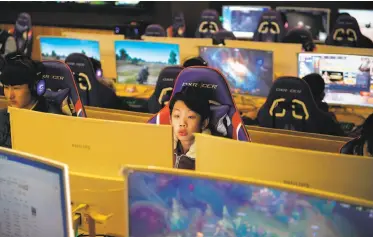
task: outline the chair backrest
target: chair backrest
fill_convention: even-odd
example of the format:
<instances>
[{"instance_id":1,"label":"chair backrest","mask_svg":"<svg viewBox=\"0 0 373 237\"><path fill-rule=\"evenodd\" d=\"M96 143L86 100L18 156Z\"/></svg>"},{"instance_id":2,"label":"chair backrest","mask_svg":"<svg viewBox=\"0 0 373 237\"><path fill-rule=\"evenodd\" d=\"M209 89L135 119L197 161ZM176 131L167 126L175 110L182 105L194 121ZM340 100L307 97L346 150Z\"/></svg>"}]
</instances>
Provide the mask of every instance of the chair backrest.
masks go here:
<instances>
[{"instance_id":1,"label":"chair backrest","mask_svg":"<svg viewBox=\"0 0 373 237\"><path fill-rule=\"evenodd\" d=\"M43 79L45 80L46 84L47 91L44 97L55 97L59 104L68 96L69 108L73 115L79 117L86 117L86 113L78 91L74 78L73 74L69 67L65 63L58 61L43 61L44 69Z\"/></svg>"},{"instance_id":2,"label":"chair backrest","mask_svg":"<svg viewBox=\"0 0 373 237\"><path fill-rule=\"evenodd\" d=\"M20 13L17 18L14 28L9 30L9 33L15 38L18 52L24 54L31 57L32 51L33 38L32 27L31 16L27 13Z\"/></svg>"},{"instance_id":3,"label":"chair backrest","mask_svg":"<svg viewBox=\"0 0 373 237\"><path fill-rule=\"evenodd\" d=\"M302 47L303 51L310 52L314 51L316 47L316 45L314 44L311 32L305 28L295 28L291 30L290 30L283 39L283 42L286 43L297 43L302 44Z\"/></svg>"},{"instance_id":4,"label":"chair backrest","mask_svg":"<svg viewBox=\"0 0 373 237\"><path fill-rule=\"evenodd\" d=\"M226 137L242 141L251 141L245 128L237 108L232 97L228 84L225 78L218 70L208 67L195 66L183 69L176 80L173 92L171 98L178 92L180 92L184 86L190 86L204 88L206 97L210 100L210 107L212 114L210 121L210 123L215 130ZM149 123L156 124L170 124L170 113L169 106L167 105L150 120ZM217 128L220 122L223 122L227 125L222 128Z\"/></svg>"},{"instance_id":5,"label":"chair backrest","mask_svg":"<svg viewBox=\"0 0 373 237\"><path fill-rule=\"evenodd\" d=\"M359 25L357 21L354 17L347 15L340 15L337 19L332 31L330 33L325 42L328 45L340 46L355 47L362 47L362 48L366 47L368 48L372 46L371 41L367 43L366 37L362 36Z\"/></svg>"},{"instance_id":6,"label":"chair backrest","mask_svg":"<svg viewBox=\"0 0 373 237\"><path fill-rule=\"evenodd\" d=\"M155 88L155 90L151 97L149 98L148 103L149 112L153 114L158 112L164 107L165 103L169 101L171 97L176 79L179 74L184 68L180 66L170 66L163 69L162 69L159 75Z\"/></svg>"},{"instance_id":7,"label":"chair backrest","mask_svg":"<svg viewBox=\"0 0 373 237\"><path fill-rule=\"evenodd\" d=\"M165 29L160 25L158 24L150 24L152 25L148 25L145 30L145 36L162 37L167 37Z\"/></svg>"},{"instance_id":8,"label":"chair backrest","mask_svg":"<svg viewBox=\"0 0 373 237\"><path fill-rule=\"evenodd\" d=\"M212 37L214 33L218 32L222 27L221 23L219 20L219 15L216 10L210 9L205 9L201 14L200 20L197 27L195 35L196 38L210 38Z\"/></svg>"},{"instance_id":9,"label":"chair backrest","mask_svg":"<svg viewBox=\"0 0 373 237\"><path fill-rule=\"evenodd\" d=\"M66 58L65 62L70 68L74 75L75 80L78 85L78 90L84 105L99 107L105 107L109 108L116 107L112 104L114 104L116 99L116 95L114 91L108 87L99 82L96 77L96 72L95 72L91 61L86 55L79 53L72 53Z\"/></svg>"},{"instance_id":10,"label":"chair backrest","mask_svg":"<svg viewBox=\"0 0 373 237\"><path fill-rule=\"evenodd\" d=\"M178 12L173 15L172 24L172 37L185 37L185 33L186 29L185 20L183 12Z\"/></svg>"},{"instance_id":11,"label":"chair backrest","mask_svg":"<svg viewBox=\"0 0 373 237\"><path fill-rule=\"evenodd\" d=\"M280 12L272 10L264 12L263 13L259 21L259 23L257 29L254 34L253 40L255 41L266 42L282 42L283 38L286 34L286 30Z\"/></svg>"},{"instance_id":12,"label":"chair backrest","mask_svg":"<svg viewBox=\"0 0 373 237\"><path fill-rule=\"evenodd\" d=\"M261 127L285 129L312 133L329 134L328 128L332 128L331 124L335 124L336 122L331 115L322 111L317 107L310 89L306 82L296 77L282 77L275 80L266 101L259 111L257 117L258 122Z\"/></svg>"}]
</instances>

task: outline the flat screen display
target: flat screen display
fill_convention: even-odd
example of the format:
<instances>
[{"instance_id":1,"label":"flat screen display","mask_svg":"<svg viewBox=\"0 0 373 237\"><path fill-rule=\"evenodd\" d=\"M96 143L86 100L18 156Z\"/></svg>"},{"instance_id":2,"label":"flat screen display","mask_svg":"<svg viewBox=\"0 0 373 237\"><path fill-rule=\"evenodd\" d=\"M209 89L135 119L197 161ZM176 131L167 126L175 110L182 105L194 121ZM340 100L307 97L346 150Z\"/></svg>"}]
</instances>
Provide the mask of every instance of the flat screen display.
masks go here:
<instances>
[{"instance_id":1,"label":"flat screen display","mask_svg":"<svg viewBox=\"0 0 373 237\"><path fill-rule=\"evenodd\" d=\"M266 11L270 10L270 7L258 6L223 6L222 10L223 20L223 26L227 31L231 31L237 38L252 38L258 26L262 13Z\"/></svg>"},{"instance_id":2,"label":"flat screen display","mask_svg":"<svg viewBox=\"0 0 373 237\"><path fill-rule=\"evenodd\" d=\"M243 94L266 97L268 94L273 83L273 55L272 51L255 50L239 48L213 47L200 47L200 56L207 61L209 66L217 69L221 71L228 81L232 93Z\"/></svg>"},{"instance_id":3,"label":"flat screen display","mask_svg":"<svg viewBox=\"0 0 373 237\"><path fill-rule=\"evenodd\" d=\"M179 45L177 44L160 43L139 41L128 41L124 40L122 41L115 41L116 64L117 72L117 82L124 84L136 84L155 85L157 81L160 72L164 67L174 65L180 65L180 58Z\"/></svg>"},{"instance_id":4,"label":"flat screen display","mask_svg":"<svg viewBox=\"0 0 373 237\"><path fill-rule=\"evenodd\" d=\"M363 106L373 107L373 57L356 55L330 54L323 54L301 53L298 56L298 76L301 78L310 73L317 73L321 75L325 82L325 102L335 104Z\"/></svg>"}]
</instances>

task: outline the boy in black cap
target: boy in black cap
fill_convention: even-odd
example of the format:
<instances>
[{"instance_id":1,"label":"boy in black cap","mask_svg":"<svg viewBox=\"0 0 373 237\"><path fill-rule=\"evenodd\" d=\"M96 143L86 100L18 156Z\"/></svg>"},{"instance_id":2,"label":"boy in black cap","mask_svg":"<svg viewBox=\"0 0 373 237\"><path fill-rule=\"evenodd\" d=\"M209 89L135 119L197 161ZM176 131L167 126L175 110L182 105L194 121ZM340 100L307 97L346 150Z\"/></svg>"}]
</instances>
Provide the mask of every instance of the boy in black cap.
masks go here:
<instances>
[{"instance_id":1,"label":"boy in black cap","mask_svg":"<svg viewBox=\"0 0 373 237\"><path fill-rule=\"evenodd\" d=\"M42 95L40 96L37 90L45 90L45 88L41 88L37 86L37 82L41 79L42 64L34 62L29 58L21 55L11 54L6 57L4 65L1 71L0 80L4 90L5 97L8 102L8 106L18 108L34 110L35 111L51 113L62 114L61 108L56 105L48 103L46 99ZM5 109L0 110L0 146L11 147L9 120L9 115L6 108ZM40 86L45 86L45 84Z\"/></svg>"}]
</instances>

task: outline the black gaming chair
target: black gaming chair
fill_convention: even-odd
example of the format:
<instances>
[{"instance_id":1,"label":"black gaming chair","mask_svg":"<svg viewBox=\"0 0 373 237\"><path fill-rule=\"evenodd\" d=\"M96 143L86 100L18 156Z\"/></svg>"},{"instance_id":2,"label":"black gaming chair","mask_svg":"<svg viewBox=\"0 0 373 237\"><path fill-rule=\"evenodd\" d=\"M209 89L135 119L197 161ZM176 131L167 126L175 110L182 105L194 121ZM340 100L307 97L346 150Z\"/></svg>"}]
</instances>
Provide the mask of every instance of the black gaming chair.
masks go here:
<instances>
[{"instance_id":1,"label":"black gaming chair","mask_svg":"<svg viewBox=\"0 0 373 237\"><path fill-rule=\"evenodd\" d=\"M81 96L82 101L84 105L107 108L117 108L118 103L118 99L115 93L115 91L99 82L90 59L86 55L78 53L72 53L66 58L65 62L71 69L74 74L74 77L78 86L79 93Z\"/></svg>"},{"instance_id":2,"label":"black gaming chair","mask_svg":"<svg viewBox=\"0 0 373 237\"><path fill-rule=\"evenodd\" d=\"M263 13L259 21L259 23L257 29L254 34L253 40L255 41L266 42L282 42L283 39L286 34L286 31L281 13L273 10L269 10L271 11L263 12Z\"/></svg>"},{"instance_id":3,"label":"black gaming chair","mask_svg":"<svg viewBox=\"0 0 373 237\"><path fill-rule=\"evenodd\" d=\"M236 38L233 32L227 31L223 29L221 29L212 36L214 46L215 45L225 45L225 40L236 40Z\"/></svg>"},{"instance_id":4,"label":"black gaming chair","mask_svg":"<svg viewBox=\"0 0 373 237\"><path fill-rule=\"evenodd\" d=\"M347 15L340 15L337 19L333 29L330 34L327 38L325 42L328 45L364 48L372 48L373 44L372 41L361 33L360 28L357 21L354 17Z\"/></svg>"},{"instance_id":5,"label":"black gaming chair","mask_svg":"<svg viewBox=\"0 0 373 237\"><path fill-rule=\"evenodd\" d=\"M26 55L30 57L31 57L32 52L33 36L32 29L31 16L27 13L20 13L17 18L14 29L9 30L9 33L15 38L18 52Z\"/></svg>"},{"instance_id":6,"label":"black gaming chair","mask_svg":"<svg viewBox=\"0 0 373 237\"><path fill-rule=\"evenodd\" d=\"M274 82L266 101L259 111L258 114L257 119L261 127L276 128L314 133L334 135L344 135L342 134L332 134L339 129L335 127L340 125L335 121L331 115L322 111L317 107L310 89L306 82L296 77L281 77Z\"/></svg>"},{"instance_id":7,"label":"black gaming chair","mask_svg":"<svg viewBox=\"0 0 373 237\"><path fill-rule=\"evenodd\" d=\"M205 9L201 14L200 20L197 28L195 33L195 37L198 38L210 38L212 37L214 33L218 32L222 27L221 23L219 20L219 16L216 10L210 9Z\"/></svg>"},{"instance_id":8,"label":"black gaming chair","mask_svg":"<svg viewBox=\"0 0 373 237\"><path fill-rule=\"evenodd\" d=\"M363 156L365 152L364 151L366 145L367 147L367 153L368 151L372 157L373 155L373 114L371 114L365 121L362 127L361 135L358 137L348 142L341 148L340 153L354 155Z\"/></svg>"},{"instance_id":9,"label":"black gaming chair","mask_svg":"<svg viewBox=\"0 0 373 237\"><path fill-rule=\"evenodd\" d=\"M160 37L167 37L165 29L160 25L158 24L152 24L148 26L147 26L145 30L145 36Z\"/></svg>"},{"instance_id":10,"label":"black gaming chair","mask_svg":"<svg viewBox=\"0 0 373 237\"><path fill-rule=\"evenodd\" d=\"M283 43L297 43L302 44L302 49L307 52L311 52L315 50L316 46L313 41L312 35L310 31L305 28L295 28L291 30L290 30L283 39Z\"/></svg>"},{"instance_id":11,"label":"black gaming chair","mask_svg":"<svg viewBox=\"0 0 373 237\"><path fill-rule=\"evenodd\" d=\"M160 72L155 88L155 90L151 97L149 98L148 103L149 112L151 113L155 113L159 112L170 99L171 95L173 91L174 83L176 79L179 74L183 69L183 67L177 66L168 66L170 67L166 67Z\"/></svg>"}]
</instances>

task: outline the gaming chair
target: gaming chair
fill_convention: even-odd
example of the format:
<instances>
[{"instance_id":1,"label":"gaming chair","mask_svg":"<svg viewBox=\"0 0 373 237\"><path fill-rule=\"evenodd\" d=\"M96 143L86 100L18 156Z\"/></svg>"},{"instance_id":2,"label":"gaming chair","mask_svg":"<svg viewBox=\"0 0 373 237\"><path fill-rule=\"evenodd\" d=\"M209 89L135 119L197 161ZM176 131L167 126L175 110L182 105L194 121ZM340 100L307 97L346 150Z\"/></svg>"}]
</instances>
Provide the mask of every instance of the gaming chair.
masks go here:
<instances>
[{"instance_id":1,"label":"gaming chair","mask_svg":"<svg viewBox=\"0 0 373 237\"><path fill-rule=\"evenodd\" d=\"M317 107L310 89L306 82L296 77L280 77L274 82L266 101L258 112L257 119L260 127L275 128L313 133L336 135L331 133L336 130L334 127L339 125L330 114L322 111Z\"/></svg>"},{"instance_id":2,"label":"gaming chair","mask_svg":"<svg viewBox=\"0 0 373 237\"><path fill-rule=\"evenodd\" d=\"M353 16L345 15L340 15L337 19L333 29L326 39L325 44L328 45L364 48L372 48L373 46L372 41L361 33L360 28L357 21Z\"/></svg>"},{"instance_id":3,"label":"gaming chair","mask_svg":"<svg viewBox=\"0 0 373 237\"><path fill-rule=\"evenodd\" d=\"M18 52L26 55L27 56L31 57L32 51L33 37L31 19L30 15L27 13L20 13L17 18L14 28L9 30L9 34L13 35L16 41L17 49Z\"/></svg>"},{"instance_id":4,"label":"gaming chair","mask_svg":"<svg viewBox=\"0 0 373 237\"><path fill-rule=\"evenodd\" d=\"M167 28L167 33L168 37L185 37L186 28L184 15L183 12L178 12L173 15L172 24L171 26Z\"/></svg>"},{"instance_id":5,"label":"gaming chair","mask_svg":"<svg viewBox=\"0 0 373 237\"><path fill-rule=\"evenodd\" d=\"M194 67L189 67L182 70L176 80L171 98L178 92L182 90L183 86L197 86L203 88L210 102L210 107L212 114L210 121L211 127L213 129L212 134L217 133L221 134L225 137L241 141L250 141L250 138L246 130L242 121L238 110L231 95L228 84L225 78L218 70L207 67L196 66ZM168 105L165 105L155 116L150 119L148 123L155 124L170 124L170 111Z\"/></svg>"},{"instance_id":6,"label":"gaming chair","mask_svg":"<svg viewBox=\"0 0 373 237\"><path fill-rule=\"evenodd\" d=\"M173 89L175 80L179 74L183 69L183 67L179 66L168 66L170 67L166 67L160 72L155 88L155 90L151 97L149 98L148 103L149 112L154 114L155 113L159 112L170 99Z\"/></svg>"},{"instance_id":7,"label":"gaming chair","mask_svg":"<svg viewBox=\"0 0 373 237\"><path fill-rule=\"evenodd\" d=\"M162 26L158 24L150 24L152 25L148 25L145 30L145 36L160 37L167 37L166 32Z\"/></svg>"},{"instance_id":8,"label":"gaming chair","mask_svg":"<svg viewBox=\"0 0 373 237\"><path fill-rule=\"evenodd\" d=\"M367 146L367 150L372 156L373 154L373 114L367 118L362 126L361 135L358 137L348 142L341 148L340 153L345 154L355 155L362 156L364 155L364 148L366 144Z\"/></svg>"},{"instance_id":9,"label":"gaming chair","mask_svg":"<svg viewBox=\"0 0 373 237\"><path fill-rule=\"evenodd\" d=\"M264 12L263 13L259 21L259 23L257 29L254 34L253 40L255 41L264 42L282 42L283 39L286 34L286 30L284 24L283 19L280 12L272 10Z\"/></svg>"},{"instance_id":10,"label":"gaming chair","mask_svg":"<svg viewBox=\"0 0 373 237\"><path fill-rule=\"evenodd\" d=\"M198 24L198 26L195 33L195 37L198 38L210 38L212 37L214 33L218 32L222 27L221 23L219 20L219 16L216 10L210 9L205 9L201 14L200 20Z\"/></svg>"},{"instance_id":11,"label":"gaming chair","mask_svg":"<svg viewBox=\"0 0 373 237\"><path fill-rule=\"evenodd\" d=\"M48 100L54 102L57 104L61 105L66 98L68 101L69 109L73 116L82 117L86 117L86 113L79 94L73 75L69 67L65 63L58 61L43 61L44 69L43 79L45 80L46 86L46 92L43 96Z\"/></svg>"},{"instance_id":12,"label":"gaming chair","mask_svg":"<svg viewBox=\"0 0 373 237\"><path fill-rule=\"evenodd\" d=\"M100 83L96 77L96 73L93 68L91 61L86 55L78 53L72 53L66 58L65 62L70 68L74 75L75 81L78 86L78 91L81 96L83 104L96 107L111 108L116 108L118 99L114 91L110 88Z\"/></svg>"},{"instance_id":13,"label":"gaming chair","mask_svg":"<svg viewBox=\"0 0 373 237\"><path fill-rule=\"evenodd\" d=\"M225 45L225 40L236 40L236 38L233 32L227 31L223 29L221 29L212 36L213 41L213 45Z\"/></svg>"},{"instance_id":14,"label":"gaming chair","mask_svg":"<svg viewBox=\"0 0 373 237\"><path fill-rule=\"evenodd\" d=\"M316 47L316 45L314 44L311 32L305 28L295 28L291 30L290 30L283 39L283 43L297 43L302 44L302 47L303 51L308 52L313 52Z\"/></svg>"}]
</instances>

